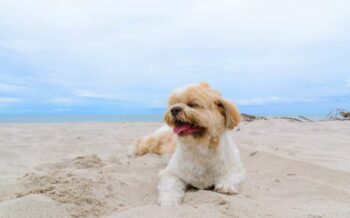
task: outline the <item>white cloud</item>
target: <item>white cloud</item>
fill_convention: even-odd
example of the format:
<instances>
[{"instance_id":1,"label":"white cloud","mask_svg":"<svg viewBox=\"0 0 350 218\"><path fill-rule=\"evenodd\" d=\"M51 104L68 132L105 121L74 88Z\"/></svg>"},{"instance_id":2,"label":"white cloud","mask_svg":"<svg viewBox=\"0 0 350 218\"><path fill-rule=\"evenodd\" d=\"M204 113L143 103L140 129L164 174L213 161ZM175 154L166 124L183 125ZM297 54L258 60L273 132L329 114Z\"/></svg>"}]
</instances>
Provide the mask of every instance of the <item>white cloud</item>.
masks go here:
<instances>
[{"instance_id":1,"label":"white cloud","mask_svg":"<svg viewBox=\"0 0 350 218\"><path fill-rule=\"evenodd\" d=\"M166 101L162 100L156 100L147 105L149 107L147 108L158 109L162 109L167 107L167 105Z\"/></svg>"},{"instance_id":2,"label":"white cloud","mask_svg":"<svg viewBox=\"0 0 350 218\"><path fill-rule=\"evenodd\" d=\"M2 48L13 51L17 53L24 54L32 55L37 54L35 55L39 54L39 52L43 51L45 47L45 45L37 40L30 39L24 38L21 38L17 39L11 39L4 41L0 41L0 48Z\"/></svg>"},{"instance_id":3,"label":"white cloud","mask_svg":"<svg viewBox=\"0 0 350 218\"><path fill-rule=\"evenodd\" d=\"M118 96L113 94L100 93L92 91L87 90L83 90L81 89L76 91L75 93L76 97L85 98L95 98L99 99L114 100L123 100L123 98L122 96Z\"/></svg>"},{"instance_id":4,"label":"white cloud","mask_svg":"<svg viewBox=\"0 0 350 218\"><path fill-rule=\"evenodd\" d=\"M252 0L208 0L204 1L190 0L169 1L155 0L105 0L100 2L92 0L40 0L26 1L12 0L0 2L0 24L2 32L7 32L0 38L0 51L9 61L9 65L0 65L0 73L18 76L34 78L28 86L44 94L45 100L52 99L55 104L71 104L75 101L93 101L94 99L138 101L151 108L160 107L164 104L156 99L166 99L171 89L194 81L205 80L232 97L262 95L271 97L244 99L240 101L242 105L261 105L304 101L302 99L285 99L284 95L309 96L305 87L310 87L310 80L315 78L328 83L334 82L335 78L341 78L343 84L345 72L334 68L348 69L348 62L337 62L349 45L350 24L349 1L341 0L336 2L313 0L308 1ZM0 89L15 92L16 87L0 85ZM69 96L56 99L52 95Z\"/></svg>"},{"instance_id":5,"label":"white cloud","mask_svg":"<svg viewBox=\"0 0 350 218\"><path fill-rule=\"evenodd\" d=\"M331 39L345 36L344 32L349 17L346 5L350 5L347 1L337 4L331 2L314 0L308 1L287 1L270 0L264 1L254 0L240 1L236 0L180 1L173 2L156 0L144 1L108 1L98 2L90 0L63 1L54 1L36 0L30 3L15 0L1 3L0 16L1 23L6 27L12 27L28 37L21 39L8 39L3 44L12 46L15 50L36 51L47 44L66 55L74 55L78 54L88 56L92 54L101 55L112 54L116 57L121 58L143 54L155 49L177 49L200 46L211 47L233 46L237 48L245 47L258 49L265 48L280 48L283 52L288 46L294 49L296 45L304 46L306 42Z\"/></svg>"},{"instance_id":6,"label":"white cloud","mask_svg":"<svg viewBox=\"0 0 350 218\"><path fill-rule=\"evenodd\" d=\"M77 90L76 92L76 96L79 97L95 98L112 99L113 99L113 96L112 96L108 94L104 94L96 93L91 91L85 90Z\"/></svg>"},{"instance_id":7,"label":"white cloud","mask_svg":"<svg viewBox=\"0 0 350 218\"><path fill-rule=\"evenodd\" d=\"M312 99L300 98L288 98L273 96L269 97L261 97L249 99L244 99L238 100L236 101L238 105L245 106L260 106L276 104L295 103L310 103L316 101Z\"/></svg>"},{"instance_id":8,"label":"white cloud","mask_svg":"<svg viewBox=\"0 0 350 218\"><path fill-rule=\"evenodd\" d=\"M66 112L71 110L71 108L55 108L51 111L58 112Z\"/></svg>"},{"instance_id":9,"label":"white cloud","mask_svg":"<svg viewBox=\"0 0 350 218\"><path fill-rule=\"evenodd\" d=\"M52 98L52 102L56 104L68 105L72 104L76 102L73 98L63 97L58 97L53 99Z\"/></svg>"},{"instance_id":10,"label":"white cloud","mask_svg":"<svg viewBox=\"0 0 350 218\"><path fill-rule=\"evenodd\" d=\"M26 90L28 88L20 85L15 85L3 83L0 83L0 92L21 92Z\"/></svg>"},{"instance_id":11,"label":"white cloud","mask_svg":"<svg viewBox=\"0 0 350 218\"><path fill-rule=\"evenodd\" d=\"M0 97L0 103L5 104L10 104L17 103L21 102L21 99L17 98L7 97Z\"/></svg>"}]
</instances>

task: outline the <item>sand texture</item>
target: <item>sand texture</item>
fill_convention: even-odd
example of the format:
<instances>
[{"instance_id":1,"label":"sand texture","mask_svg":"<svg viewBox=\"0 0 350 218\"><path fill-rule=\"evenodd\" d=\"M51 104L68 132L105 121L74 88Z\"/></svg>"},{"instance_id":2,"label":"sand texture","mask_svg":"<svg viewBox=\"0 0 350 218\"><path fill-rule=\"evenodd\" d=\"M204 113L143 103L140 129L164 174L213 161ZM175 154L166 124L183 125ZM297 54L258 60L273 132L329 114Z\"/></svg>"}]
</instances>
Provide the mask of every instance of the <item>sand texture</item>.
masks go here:
<instances>
[{"instance_id":1,"label":"sand texture","mask_svg":"<svg viewBox=\"0 0 350 218\"><path fill-rule=\"evenodd\" d=\"M132 158L127 157L127 147L138 137L149 133L163 124L157 123L73 123L51 124L0 124L0 218L39 217L102 217L117 218L140 217L235 217L248 218L252 217L317 218L350 218L350 121L292 122L288 120L270 119L242 123L235 133L235 140L241 151L244 165L248 173L246 179L239 188L239 195L228 196L208 190L187 190L183 205L176 207L158 207L157 202L157 172L166 166L167 158L153 154Z\"/></svg>"}]
</instances>

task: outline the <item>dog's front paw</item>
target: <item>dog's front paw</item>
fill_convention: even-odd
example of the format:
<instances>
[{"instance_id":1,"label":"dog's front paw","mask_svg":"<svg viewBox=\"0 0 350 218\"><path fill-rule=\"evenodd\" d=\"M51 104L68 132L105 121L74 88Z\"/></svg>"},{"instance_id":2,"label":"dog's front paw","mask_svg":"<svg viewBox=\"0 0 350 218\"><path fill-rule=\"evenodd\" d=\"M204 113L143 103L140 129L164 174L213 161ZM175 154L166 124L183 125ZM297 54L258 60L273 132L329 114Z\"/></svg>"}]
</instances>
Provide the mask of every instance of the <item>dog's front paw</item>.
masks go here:
<instances>
[{"instance_id":1,"label":"dog's front paw","mask_svg":"<svg viewBox=\"0 0 350 218\"><path fill-rule=\"evenodd\" d=\"M135 144L133 144L129 146L127 152L127 156L130 157L128 158L133 157L137 155L137 145Z\"/></svg>"},{"instance_id":2,"label":"dog's front paw","mask_svg":"<svg viewBox=\"0 0 350 218\"><path fill-rule=\"evenodd\" d=\"M144 154L139 148L140 143L141 139L140 138L136 140L128 147L127 154L127 155L130 159L130 157L140 156Z\"/></svg>"},{"instance_id":3,"label":"dog's front paw","mask_svg":"<svg viewBox=\"0 0 350 218\"><path fill-rule=\"evenodd\" d=\"M180 203L179 200L175 199L161 199L163 200L158 200L159 205L163 207L170 206L179 206Z\"/></svg>"},{"instance_id":4,"label":"dog's front paw","mask_svg":"<svg viewBox=\"0 0 350 218\"><path fill-rule=\"evenodd\" d=\"M230 195L233 195L238 194L238 190L235 185L228 185L222 184L218 184L217 186L216 184L214 191L218 192L219 193Z\"/></svg>"}]
</instances>

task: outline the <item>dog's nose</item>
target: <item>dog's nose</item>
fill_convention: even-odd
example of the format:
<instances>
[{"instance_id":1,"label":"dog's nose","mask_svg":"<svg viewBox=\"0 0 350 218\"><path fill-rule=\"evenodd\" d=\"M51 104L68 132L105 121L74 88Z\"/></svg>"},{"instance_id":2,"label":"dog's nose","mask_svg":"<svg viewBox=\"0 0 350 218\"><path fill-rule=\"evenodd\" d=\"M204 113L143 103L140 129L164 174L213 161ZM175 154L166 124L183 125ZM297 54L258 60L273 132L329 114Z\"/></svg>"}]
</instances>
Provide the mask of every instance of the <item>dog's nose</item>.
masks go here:
<instances>
[{"instance_id":1,"label":"dog's nose","mask_svg":"<svg viewBox=\"0 0 350 218\"><path fill-rule=\"evenodd\" d=\"M171 111L170 109L172 116L176 117L174 116L177 116L182 110L182 108L178 106L174 106L176 107L171 108Z\"/></svg>"}]
</instances>

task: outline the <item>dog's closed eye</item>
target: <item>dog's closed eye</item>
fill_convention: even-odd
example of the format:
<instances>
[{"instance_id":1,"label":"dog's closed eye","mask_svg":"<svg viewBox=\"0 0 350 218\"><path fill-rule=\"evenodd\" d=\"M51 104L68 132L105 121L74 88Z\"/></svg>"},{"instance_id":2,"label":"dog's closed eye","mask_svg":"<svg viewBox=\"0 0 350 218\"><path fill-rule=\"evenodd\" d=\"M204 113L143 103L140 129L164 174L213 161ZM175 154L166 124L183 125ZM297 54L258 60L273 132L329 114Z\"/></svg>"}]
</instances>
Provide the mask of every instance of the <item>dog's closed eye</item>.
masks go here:
<instances>
[{"instance_id":1,"label":"dog's closed eye","mask_svg":"<svg viewBox=\"0 0 350 218\"><path fill-rule=\"evenodd\" d=\"M221 108L224 108L224 106L221 102L217 102L216 105Z\"/></svg>"},{"instance_id":2,"label":"dog's closed eye","mask_svg":"<svg viewBox=\"0 0 350 218\"><path fill-rule=\"evenodd\" d=\"M200 106L198 104L192 103L187 103L187 106L193 108L199 108Z\"/></svg>"}]
</instances>

